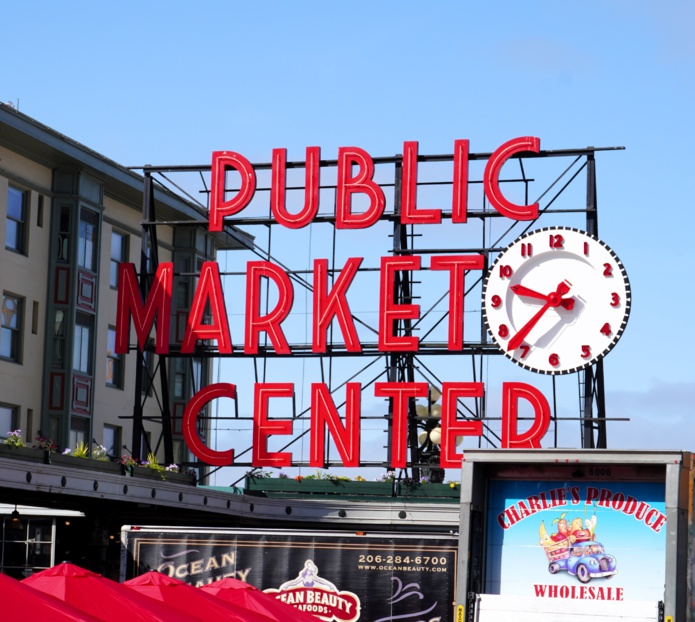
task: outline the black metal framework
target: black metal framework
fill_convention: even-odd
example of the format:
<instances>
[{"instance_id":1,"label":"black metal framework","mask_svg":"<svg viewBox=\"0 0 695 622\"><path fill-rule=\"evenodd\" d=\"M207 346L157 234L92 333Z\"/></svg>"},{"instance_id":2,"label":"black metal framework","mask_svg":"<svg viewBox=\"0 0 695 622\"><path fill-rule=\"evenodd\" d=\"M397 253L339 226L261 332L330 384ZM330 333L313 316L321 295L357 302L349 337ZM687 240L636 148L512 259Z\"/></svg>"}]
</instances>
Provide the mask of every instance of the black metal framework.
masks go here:
<instances>
[{"instance_id":1,"label":"black metal framework","mask_svg":"<svg viewBox=\"0 0 695 622\"><path fill-rule=\"evenodd\" d=\"M379 224L382 235L387 222L389 243L380 248L380 254L433 256L439 254L483 254L486 267L492 264L497 253L509 242L529 230L550 225L576 225L597 236L598 232L596 153L617 150L623 147L591 148L520 153L504 166L515 171L501 180L506 192L517 193L520 203L539 201L539 218L532 222L512 221L502 217L488 205L475 172L476 163L484 165L491 153L470 153L468 224L452 225L446 208L442 204L442 225L402 225L399 220L402 156L372 158L377 169L381 188L393 190ZM404 305L426 297L429 305L417 321L403 320L395 322L394 335L420 335L420 349L414 353L378 351L376 341L364 337L377 334L375 328L356 311L352 317L360 328L363 351L358 355L346 351L337 330L330 330L328 354L313 354L310 344L297 338L290 340L291 355L277 355L265 340L256 356L245 355L237 338L231 354L220 354L210 343L199 344L193 357L216 359L222 362L252 361L254 381L266 379L270 365L315 359L321 380L327 382L339 408L344 383L360 377L364 394L378 379L407 382L427 381L437 393L442 381L441 372L429 363L430 358L445 360L444 369L467 369L468 379L480 382L488 378L490 361L504 359L488 336L480 312L480 286L484 273L467 274L465 310L480 316L476 324L467 319L463 350L451 353L437 336L447 319L438 306L448 293L417 280L412 271L397 272L394 286L396 302ZM297 290L312 293L311 268L290 267L296 249L285 246L277 229L282 227L270 215L267 187L259 187L248 213L226 220L224 233L218 238L222 247L241 246L247 250L228 250L222 278L239 279L245 275L245 261L262 259L274 262L285 269ZM207 209L210 165L192 166L144 166L143 245L140 274L143 297L159 260L157 227L194 227L208 230L205 218L195 222L159 218L154 200L154 183L184 195L201 209ZM560 411L568 410L566 400L558 404L558 377L545 377L553 411L552 445L558 447L561 421L578 421L581 448L606 448L607 442L603 361L577 374L580 406L576 414L563 415ZM444 475L436 466L439 450L428 434L438 425L432 414L437 402L428 399L425 406L410 400L408 438L410 477L428 474L435 480ZM160 392L158 403L161 434L156 446L164 445L165 461L173 460L173 430L167 366L168 359L187 358L174 342L168 355L159 357ZM419 155L418 162L433 169L418 182L419 203L425 204L420 194L439 201L442 190L452 185L452 179L438 177L454 155ZM482 420L484 432L477 446L496 447L500 444L499 417L491 416L487 397L458 407L458 417ZM337 249L339 237L347 234L336 231L333 214L321 211L307 228L330 228L330 235L319 236L330 258L329 274L333 280L342 267ZM139 453L142 436L144 398L138 381L134 400L133 453ZM209 411L204 419L210 424L251 422L253 412L236 404L233 415L213 416ZM335 184L324 181L324 175L337 167L337 160L321 160L321 207L328 203L323 197L335 189ZM459 244L444 243L428 234L438 227L465 231ZM361 420L385 423L389 440L393 414L390 403L384 413L363 415ZM250 445L241 451L236 446L234 466L249 468ZM303 429L275 451L282 451L302 443L309 430ZM382 459L361 461L366 466L388 466L391 448L389 441ZM310 411L292 402L292 419L306 422ZM377 265L364 263L357 272L368 280L379 270ZM339 361L352 361L343 378L336 379ZM304 161L287 162L288 173L305 169ZM269 174L270 163L253 165L258 175ZM303 184L289 185L287 194L297 191L303 201ZM368 233L351 232L352 239L372 236ZM326 465L341 466L329 454ZM524 371L531 383L540 376ZM294 460L293 465L306 465L306 461ZM516 366L505 362L507 372ZM539 187L534 200L530 193Z\"/></svg>"}]
</instances>

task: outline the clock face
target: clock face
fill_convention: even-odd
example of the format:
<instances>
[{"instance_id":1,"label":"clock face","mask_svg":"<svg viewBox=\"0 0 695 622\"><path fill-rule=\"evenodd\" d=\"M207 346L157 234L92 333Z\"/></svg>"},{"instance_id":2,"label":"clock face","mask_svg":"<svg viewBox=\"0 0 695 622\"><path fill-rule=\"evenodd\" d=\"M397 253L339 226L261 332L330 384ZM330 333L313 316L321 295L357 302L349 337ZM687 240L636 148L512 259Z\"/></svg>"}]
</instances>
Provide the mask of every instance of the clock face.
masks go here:
<instances>
[{"instance_id":1,"label":"clock face","mask_svg":"<svg viewBox=\"0 0 695 622\"><path fill-rule=\"evenodd\" d=\"M618 341L628 321L631 301L630 285L624 267L613 251L601 241L587 233L573 228L556 227L542 229L525 234L502 251L488 272L483 287L483 316L491 336L506 356L524 368L544 374L566 374L588 367L604 356Z\"/></svg>"}]
</instances>

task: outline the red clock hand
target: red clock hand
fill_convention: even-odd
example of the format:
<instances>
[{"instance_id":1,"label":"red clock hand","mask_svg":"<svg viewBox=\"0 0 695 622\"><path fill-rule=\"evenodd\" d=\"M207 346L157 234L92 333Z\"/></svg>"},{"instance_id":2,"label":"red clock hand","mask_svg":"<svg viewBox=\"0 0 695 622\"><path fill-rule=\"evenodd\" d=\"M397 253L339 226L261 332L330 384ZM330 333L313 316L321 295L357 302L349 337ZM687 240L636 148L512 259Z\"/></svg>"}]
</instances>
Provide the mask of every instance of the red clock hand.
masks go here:
<instances>
[{"instance_id":1,"label":"red clock hand","mask_svg":"<svg viewBox=\"0 0 695 622\"><path fill-rule=\"evenodd\" d=\"M520 284L514 284L510 288L515 294L548 301L547 300L547 295L539 293L524 286Z\"/></svg>"},{"instance_id":2,"label":"red clock hand","mask_svg":"<svg viewBox=\"0 0 695 622\"><path fill-rule=\"evenodd\" d=\"M561 296L569 292L570 288L565 280L558 285L556 291L545 297L546 303L510 340L508 344L508 350L513 350L519 347L525 338L535 326L549 308L560 306L563 302ZM574 302L572 299L567 302Z\"/></svg>"},{"instance_id":3,"label":"red clock hand","mask_svg":"<svg viewBox=\"0 0 695 622\"><path fill-rule=\"evenodd\" d=\"M548 300L548 296L531 289L520 284L516 284L509 287L515 294L542 300ZM567 310L572 310L574 305L574 299L570 298L571 299L563 299L560 304Z\"/></svg>"}]
</instances>

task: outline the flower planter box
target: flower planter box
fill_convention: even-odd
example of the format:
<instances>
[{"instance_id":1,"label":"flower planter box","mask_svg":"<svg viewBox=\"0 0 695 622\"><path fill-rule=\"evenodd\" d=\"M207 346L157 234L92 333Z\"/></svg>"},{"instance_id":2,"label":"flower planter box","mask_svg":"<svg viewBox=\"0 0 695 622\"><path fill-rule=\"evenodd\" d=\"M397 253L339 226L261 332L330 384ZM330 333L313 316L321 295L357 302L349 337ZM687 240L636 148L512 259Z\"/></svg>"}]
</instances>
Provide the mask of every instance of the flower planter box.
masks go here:
<instances>
[{"instance_id":1,"label":"flower planter box","mask_svg":"<svg viewBox=\"0 0 695 622\"><path fill-rule=\"evenodd\" d=\"M304 479L300 480L280 478L255 478L247 476L245 480L245 490L247 494L271 496L288 494L317 495L364 496L392 497L394 493L394 484L390 482L368 482L333 480L313 480Z\"/></svg>"},{"instance_id":2,"label":"flower planter box","mask_svg":"<svg viewBox=\"0 0 695 622\"><path fill-rule=\"evenodd\" d=\"M195 485L195 474L168 472L166 471L158 472L147 467L135 466L133 467L125 467L125 474L138 479L144 479L162 482L163 481L188 485Z\"/></svg>"},{"instance_id":3,"label":"flower planter box","mask_svg":"<svg viewBox=\"0 0 695 622\"><path fill-rule=\"evenodd\" d=\"M437 499L458 500L461 494L460 487L457 485L451 488L450 484L440 483L410 484L399 482L397 493L399 497L412 498L416 497L421 498Z\"/></svg>"},{"instance_id":4,"label":"flower planter box","mask_svg":"<svg viewBox=\"0 0 695 622\"><path fill-rule=\"evenodd\" d=\"M27 447L15 447L4 443L0 443L0 458L7 458L37 463L47 463L47 452L42 449Z\"/></svg>"},{"instance_id":5,"label":"flower planter box","mask_svg":"<svg viewBox=\"0 0 695 622\"><path fill-rule=\"evenodd\" d=\"M61 465L84 470L111 473L119 475L123 474L123 470L122 465L118 462L95 460L88 458L82 458L69 455L65 455L57 453L48 453L48 462L53 465Z\"/></svg>"},{"instance_id":6,"label":"flower planter box","mask_svg":"<svg viewBox=\"0 0 695 622\"><path fill-rule=\"evenodd\" d=\"M299 480L284 478L257 478L246 476L245 481L244 492L249 495L273 497L294 496L305 496L331 498L393 498L421 502L457 502L461 493L458 485L428 483L424 484L411 484L404 482L381 482L329 480Z\"/></svg>"}]
</instances>

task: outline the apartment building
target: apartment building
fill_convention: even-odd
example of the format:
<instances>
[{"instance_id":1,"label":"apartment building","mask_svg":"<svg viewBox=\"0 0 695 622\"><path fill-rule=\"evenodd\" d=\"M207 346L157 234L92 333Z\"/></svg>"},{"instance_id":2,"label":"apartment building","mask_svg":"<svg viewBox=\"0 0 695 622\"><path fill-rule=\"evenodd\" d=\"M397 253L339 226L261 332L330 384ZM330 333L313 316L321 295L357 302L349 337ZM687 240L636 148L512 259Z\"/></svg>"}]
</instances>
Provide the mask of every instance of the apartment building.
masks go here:
<instances>
[{"instance_id":1,"label":"apartment building","mask_svg":"<svg viewBox=\"0 0 695 622\"><path fill-rule=\"evenodd\" d=\"M164 454L160 441L162 404L166 402L173 415L173 455L178 464L190 462L176 418L195 391L211 380L208 360L195 358L172 360L167 369L169 396L161 395L160 366L152 353L119 355L114 352L118 270L119 262L140 263L142 248L143 177L8 106L0 104L0 223L0 235L6 242L0 249L0 293L2 297L0 336L0 438L11 430L21 429L25 442L31 446L39 435L53 439L61 449L94 442L105 445L112 456L120 456L132 442L134 405L141 399L143 427L141 455L155 450L162 461ZM210 234L204 224L199 227L157 226L157 260L175 262L174 313L181 317L193 294L194 271L204 260L214 259L219 249L233 249L236 243ZM167 221L206 221L206 211L162 187L156 187L154 197L157 208ZM153 269L151 248L148 244L144 254L149 268Z\"/></svg>"}]
</instances>

